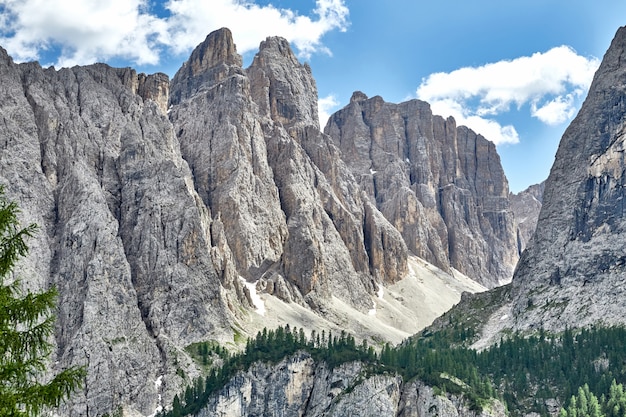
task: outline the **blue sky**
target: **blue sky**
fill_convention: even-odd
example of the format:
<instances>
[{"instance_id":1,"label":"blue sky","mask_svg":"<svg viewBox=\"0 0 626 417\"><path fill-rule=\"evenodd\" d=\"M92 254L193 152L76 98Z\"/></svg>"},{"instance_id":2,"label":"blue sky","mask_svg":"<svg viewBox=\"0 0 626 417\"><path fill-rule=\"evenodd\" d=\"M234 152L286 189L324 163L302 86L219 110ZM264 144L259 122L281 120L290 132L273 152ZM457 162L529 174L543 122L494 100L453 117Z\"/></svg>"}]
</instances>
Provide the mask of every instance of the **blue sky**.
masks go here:
<instances>
[{"instance_id":1,"label":"blue sky","mask_svg":"<svg viewBox=\"0 0 626 417\"><path fill-rule=\"evenodd\" d=\"M400 0L277 0L273 1L201 0L108 0L0 0L0 44L18 61L38 60L42 65L68 66L103 61L115 66L131 66L143 72L164 72L172 76L193 49L211 31L224 26L230 28L246 65L250 62L261 40L270 35L279 35L287 38L302 61L310 62L317 83L322 113L328 114L347 104L353 91L359 90L371 97L377 95L392 103L418 97L430 102L435 113L453 117L496 143L512 191L517 192L547 177L560 137L582 103L592 76L618 27L626 23L626 2L622 0L508 0L438 1Z\"/></svg>"}]
</instances>

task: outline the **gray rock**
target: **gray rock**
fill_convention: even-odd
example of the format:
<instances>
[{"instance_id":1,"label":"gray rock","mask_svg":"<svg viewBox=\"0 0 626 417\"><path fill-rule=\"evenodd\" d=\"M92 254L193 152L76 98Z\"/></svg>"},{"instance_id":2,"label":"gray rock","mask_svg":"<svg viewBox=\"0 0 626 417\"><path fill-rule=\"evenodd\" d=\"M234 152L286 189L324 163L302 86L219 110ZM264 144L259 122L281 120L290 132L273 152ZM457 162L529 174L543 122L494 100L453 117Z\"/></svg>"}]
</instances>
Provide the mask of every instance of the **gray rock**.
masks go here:
<instances>
[{"instance_id":1,"label":"gray rock","mask_svg":"<svg viewBox=\"0 0 626 417\"><path fill-rule=\"evenodd\" d=\"M8 196L21 206L23 223L37 222L42 230L30 243L31 255L15 270L30 290L56 285L60 292L54 368L85 364L88 372L84 390L59 412L63 415L101 415L123 406L125 413L149 415L160 405L168 404L183 385L200 373L184 349L192 343L209 340L234 345L234 328L244 328L254 302L244 280L288 303L299 303L339 327L347 318L329 308L336 303L368 314L379 285L395 283L406 275L409 249L447 268L465 262L460 249L482 253L466 268L492 284L507 274L509 217L505 189L494 148L481 138L431 114L427 104L415 101L396 106L355 94L350 112L362 105L368 118L345 124L344 136L353 131L355 159L328 135L319 131L316 87L309 67L298 62L285 39L267 38L249 69L243 69L229 30L222 29L209 35L169 83L165 74L146 75L101 64L57 70L33 63L17 65L0 48L0 119L5 127L0 134L0 183L6 185ZM320 399L306 406L330 411L326 396L336 388L311 387L307 369L349 382L361 371L358 364L337 373L295 361L302 371L301 388ZM404 392L395 377L373 379L354 392L353 402L375 389L386 387L376 401L378 410L392 410ZM410 140L397 133L402 114L409 112ZM491 256L481 254L494 248L486 236L503 244ZM295 396L285 412L297 411L301 397ZM338 415L352 403L335 400ZM382 120L370 138L370 118ZM433 138L444 138L456 146L439 146ZM285 394L278 383L270 398ZM371 160L360 154L372 146ZM463 212L474 204L483 210ZM481 149L464 158L469 149ZM246 407L265 407L261 402Z\"/></svg>"},{"instance_id":2,"label":"gray rock","mask_svg":"<svg viewBox=\"0 0 626 417\"><path fill-rule=\"evenodd\" d=\"M620 28L595 75L587 97L581 109L562 137L550 175L546 182L542 206L535 234L521 259L513 280L515 326L519 328L534 328L540 326L555 330L601 323L608 324L625 324L623 302L626 292L623 279L626 270L626 227L624 197L624 185L626 181L624 156L626 123L626 110L623 105L626 97L626 28Z\"/></svg>"},{"instance_id":3,"label":"gray rock","mask_svg":"<svg viewBox=\"0 0 626 417\"><path fill-rule=\"evenodd\" d=\"M408 417L445 416L506 416L504 405L495 399L483 412L471 411L466 401L460 396L436 394L432 388L418 381L404 382L399 376L385 375L366 376L367 372L359 362L347 363L331 370L323 363L315 363L307 353L301 353L286 359L275 365L256 364L247 371L238 373L224 388L210 397L207 406L200 411L198 417L221 416L231 417L256 415L273 416L329 417L334 416Z\"/></svg>"},{"instance_id":4,"label":"gray rock","mask_svg":"<svg viewBox=\"0 0 626 417\"><path fill-rule=\"evenodd\" d=\"M509 197L511 208L513 212L517 231L517 241L518 251L520 255L524 250L535 232L537 222L542 204L543 194L545 186L545 182L531 186L517 194L510 193Z\"/></svg>"},{"instance_id":5,"label":"gray rock","mask_svg":"<svg viewBox=\"0 0 626 417\"><path fill-rule=\"evenodd\" d=\"M484 285L495 286L509 281L518 258L513 218L508 201L508 186L494 144L464 127L456 127L454 120L433 116L429 104L414 100L399 104L386 103L379 95L370 99L361 92L355 92L348 106L331 116L324 130L341 150L343 157L357 180L386 218L401 234L407 246L412 252L445 270L455 268Z\"/></svg>"},{"instance_id":6,"label":"gray rock","mask_svg":"<svg viewBox=\"0 0 626 417\"><path fill-rule=\"evenodd\" d=\"M207 337L224 340L232 339L230 328L232 318L220 291L220 283L209 254L211 242L206 212L192 185L191 172L181 156L173 129L164 112L164 99L167 95L167 81L162 75L145 76L128 69L114 69L102 64L61 70L43 69L36 64L15 65L5 56L1 63L3 92L11 96L0 105L0 114L7 128L3 133L1 182L8 185L8 195L21 205L25 222L36 221L42 230L31 244L32 254L23 272L28 273L28 286L34 289L55 285L59 292L56 366L61 368L73 364L85 365L88 372L84 390L66 408L81 415L98 415L125 404L146 415L155 411L160 393L167 402L180 388L182 381L175 373L177 368L193 372L175 352L181 347ZM160 375L168 377L161 393L155 382Z\"/></svg>"}]
</instances>

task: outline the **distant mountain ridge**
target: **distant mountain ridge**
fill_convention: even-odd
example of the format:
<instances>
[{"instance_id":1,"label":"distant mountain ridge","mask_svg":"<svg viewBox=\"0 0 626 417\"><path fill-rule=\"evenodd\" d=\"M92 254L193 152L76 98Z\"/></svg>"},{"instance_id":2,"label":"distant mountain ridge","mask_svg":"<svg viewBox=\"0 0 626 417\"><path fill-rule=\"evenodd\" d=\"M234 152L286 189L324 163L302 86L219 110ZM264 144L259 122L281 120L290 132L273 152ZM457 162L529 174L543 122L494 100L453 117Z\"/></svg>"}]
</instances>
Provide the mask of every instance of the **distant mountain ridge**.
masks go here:
<instances>
[{"instance_id":1,"label":"distant mountain ridge","mask_svg":"<svg viewBox=\"0 0 626 417\"><path fill-rule=\"evenodd\" d=\"M408 247L413 253L445 270L456 269L487 287L493 287L508 282L518 258L516 246L513 213L510 208L508 184L494 144L464 126L457 127L453 118L446 119L432 114L428 103L414 100L399 104L386 103L380 96L369 99L362 92L355 92L352 97L350 104L330 117L325 132L332 137L355 177L386 218L400 231Z\"/></svg>"}]
</instances>

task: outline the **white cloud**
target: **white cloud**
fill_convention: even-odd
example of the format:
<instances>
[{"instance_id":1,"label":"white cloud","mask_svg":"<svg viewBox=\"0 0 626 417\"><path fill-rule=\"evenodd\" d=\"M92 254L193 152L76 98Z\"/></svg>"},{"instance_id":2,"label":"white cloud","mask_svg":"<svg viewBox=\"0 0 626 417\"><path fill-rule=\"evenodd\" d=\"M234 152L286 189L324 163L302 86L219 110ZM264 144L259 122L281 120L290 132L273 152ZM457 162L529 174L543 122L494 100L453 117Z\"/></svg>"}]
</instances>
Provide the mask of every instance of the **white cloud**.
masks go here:
<instances>
[{"instance_id":1,"label":"white cloud","mask_svg":"<svg viewBox=\"0 0 626 417\"><path fill-rule=\"evenodd\" d=\"M455 117L458 124L464 124L496 143L516 143L520 138L512 125L501 126L496 117L511 110L511 106L519 110L526 105L530 105L530 114L547 124L553 125L562 123L570 119L576 111L576 101L587 91L599 63L597 59L583 57L567 46L560 46L543 53L536 53L531 56L493 63L478 67L466 67L447 73L435 73L423 80L417 91L418 98L430 102L435 113Z\"/></svg>"},{"instance_id":2,"label":"white cloud","mask_svg":"<svg viewBox=\"0 0 626 417\"><path fill-rule=\"evenodd\" d=\"M184 51L196 46L210 31L222 27L228 27L233 33L235 42L240 53L257 49L261 40L269 36L282 36L294 44L300 56L307 57L318 51L328 52L321 42L322 35L332 30L345 30L348 24L349 11L342 0L316 0L316 7L313 11L314 19L309 16L299 15L288 9L279 9L271 5L261 6L248 1L224 0L214 0L210 2L203 0L170 0L166 6L173 15L168 21L170 25L170 36L169 44L177 51Z\"/></svg>"},{"instance_id":3,"label":"white cloud","mask_svg":"<svg viewBox=\"0 0 626 417\"><path fill-rule=\"evenodd\" d=\"M288 9L279 9L273 6L261 6L249 1L229 0L169 0L165 5L171 14L166 18L151 13L149 0L14 0L0 0L0 44L18 61L39 60L46 50L58 47L62 52L55 65L68 66L109 60L113 58L127 59L136 64L159 64L160 56L168 49L176 54L185 54L202 41L209 32L224 27L230 27L240 53L257 49L260 42L268 36L283 36L293 43L299 55L305 58L316 52L328 52L322 42L323 35L330 31L347 29L349 12L343 0L317 0L315 8L308 16L298 14Z\"/></svg>"},{"instance_id":4,"label":"white cloud","mask_svg":"<svg viewBox=\"0 0 626 417\"><path fill-rule=\"evenodd\" d=\"M47 0L3 0L2 20L8 23L0 33L0 42L17 61L39 59L41 52L55 46L61 47L61 54L56 64L63 66L92 62L116 56L131 59L139 64L157 63L159 51L155 40L165 28L165 22L151 15L141 12L145 5L143 0L111 0L104 2L97 0L83 0L79 2L68 0L51 1Z\"/></svg>"},{"instance_id":5,"label":"white cloud","mask_svg":"<svg viewBox=\"0 0 626 417\"><path fill-rule=\"evenodd\" d=\"M537 118L547 125L558 125L568 120L574 116L576 110L575 105L575 98L581 95L581 92L577 91L563 96L558 96L551 100L540 106L535 102L531 103L531 112L532 116Z\"/></svg>"},{"instance_id":6,"label":"white cloud","mask_svg":"<svg viewBox=\"0 0 626 417\"><path fill-rule=\"evenodd\" d=\"M442 99L436 100L430 102L433 114L444 115L445 117L452 116L458 125L464 125L469 127L486 138L497 144L508 143L519 143L519 136L514 126L510 125L503 126L495 120L484 117L480 115L473 114L459 102L451 99Z\"/></svg>"},{"instance_id":7,"label":"white cloud","mask_svg":"<svg viewBox=\"0 0 626 417\"><path fill-rule=\"evenodd\" d=\"M324 128L331 114L340 104L337 100L335 96L331 94L318 100L318 111L320 123L321 128Z\"/></svg>"}]
</instances>

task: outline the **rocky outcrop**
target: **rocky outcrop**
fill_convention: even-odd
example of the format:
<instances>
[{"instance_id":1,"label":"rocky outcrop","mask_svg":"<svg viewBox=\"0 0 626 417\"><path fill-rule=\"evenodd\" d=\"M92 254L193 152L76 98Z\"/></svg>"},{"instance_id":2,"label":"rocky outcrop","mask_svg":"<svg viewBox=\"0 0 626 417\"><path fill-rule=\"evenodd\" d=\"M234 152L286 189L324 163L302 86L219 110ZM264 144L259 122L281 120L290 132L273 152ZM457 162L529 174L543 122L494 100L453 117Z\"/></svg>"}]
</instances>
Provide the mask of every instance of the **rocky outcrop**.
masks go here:
<instances>
[{"instance_id":1,"label":"rocky outcrop","mask_svg":"<svg viewBox=\"0 0 626 417\"><path fill-rule=\"evenodd\" d=\"M250 68L244 70L233 46L230 31L223 29L213 33L197 48L172 81L170 117L180 142L182 155L192 170L196 190L214 217L219 217L228 250L234 266L231 272L252 282L261 279L261 287L270 288L265 282L287 282L290 289L279 294L285 300L303 303L316 308L333 294L363 312L372 305L369 295L375 292L375 281L395 281L407 272L407 251L399 234L377 213L366 214L367 198L363 196L331 140L320 132L317 111L317 91L309 67L298 62L286 41L280 38L269 38L263 42ZM391 254L382 257L375 249L382 246L383 239ZM237 280L223 275L224 286Z\"/></svg>"},{"instance_id":2,"label":"rocky outcrop","mask_svg":"<svg viewBox=\"0 0 626 417\"><path fill-rule=\"evenodd\" d=\"M448 394L435 394L432 388L418 381L405 382L400 377L389 375L368 376L362 364L357 362L345 364L331 370L323 363L315 363L308 354L302 353L286 359L275 365L257 364L248 371L240 373L216 394L210 397L208 405L197 415L201 417L218 416L247 416L254 415L324 417L353 415L379 417L423 417L436 415L447 416L506 416L504 406L497 400L480 412L470 410L468 403L461 397Z\"/></svg>"},{"instance_id":3,"label":"rocky outcrop","mask_svg":"<svg viewBox=\"0 0 626 417\"><path fill-rule=\"evenodd\" d=\"M483 284L492 287L509 281L518 258L515 236L514 222L508 199L508 184L493 144L465 127L457 127L453 118L444 119L433 115L428 104L417 99L398 104L385 103L379 95L370 99L361 92L355 92L348 106L331 116L324 130L335 142L356 179L382 213L401 233L407 246L412 252L445 270L454 268Z\"/></svg>"},{"instance_id":4,"label":"rocky outcrop","mask_svg":"<svg viewBox=\"0 0 626 417\"><path fill-rule=\"evenodd\" d=\"M0 176L10 198L16 200L22 209L24 222L36 222L41 228L37 238L30 243L33 251L24 274L31 289L55 285L59 292L56 366L85 365L87 372L85 388L68 407L80 415L99 415L121 404L132 404L136 410L148 415L157 407L159 391L154 382L161 376L166 376L172 392L183 382L174 372L187 366L177 358L176 349L211 334L215 339L232 340L230 329L232 319L220 290L220 283L209 254L211 240L207 232L209 217L193 187L191 173L180 153L177 139L164 110L163 101L167 96L167 81L163 75L143 76L130 69L116 69L101 65L59 70L43 69L37 64L15 65L3 52L0 66L3 97L0 112L3 123Z\"/></svg>"},{"instance_id":5,"label":"rocky outcrop","mask_svg":"<svg viewBox=\"0 0 626 417\"><path fill-rule=\"evenodd\" d=\"M57 70L33 63L17 65L0 49L0 181L22 209L22 222L40 224L41 231L31 243L31 256L16 270L31 290L55 285L60 292L54 366L61 368L75 364L87 366L85 388L61 413L90 416L101 415L122 406L130 414L151 415L159 405L171 403L174 393L199 373L184 349L192 343L209 340L235 346L235 332L252 332L265 325L255 301L257 291L290 308L301 322L312 316L343 330L354 313L359 336L382 335L394 323L394 338L408 330L397 317L410 317L420 306L403 307L411 301L384 290L396 284L403 293L410 250L455 273L455 267L492 286L504 280L509 267L510 219L506 197L508 192L494 147L469 130L455 127L454 121L433 117L426 103L414 101L394 106L356 93L350 106L334 118L329 133L340 135L334 140L319 129L316 86L309 67L299 63L283 38L267 38L249 68L244 69L228 29L212 32L194 51L170 83L164 74L142 75L129 68L116 69L103 64ZM407 387L393 378L371 379L372 387L392 387L393 395L381 394L380 407L398 407ZM374 389L365 385L349 395ZM425 277L410 276L413 283Z\"/></svg>"},{"instance_id":6,"label":"rocky outcrop","mask_svg":"<svg viewBox=\"0 0 626 417\"><path fill-rule=\"evenodd\" d=\"M545 181L539 184L532 185L518 194L510 193L509 197L511 209L514 215L515 224L517 233L517 240L518 252L520 256L528 244L535 231L542 203Z\"/></svg>"},{"instance_id":7,"label":"rocky outcrop","mask_svg":"<svg viewBox=\"0 0 626 417\"><path fill-rule=\"evenodd\" d=\"M519 328L532 328L540 326L557 330L600 323L607 324L625 323L624 299L626 291L623 281L626 270L626 223L624 202L626 178L624 157L626 128L626 27L619 29L595 76L583 106L562 137L543 195L543 203L534 237L521 259L513 280L515 326Z\"/></svg>"}]
</instances>

